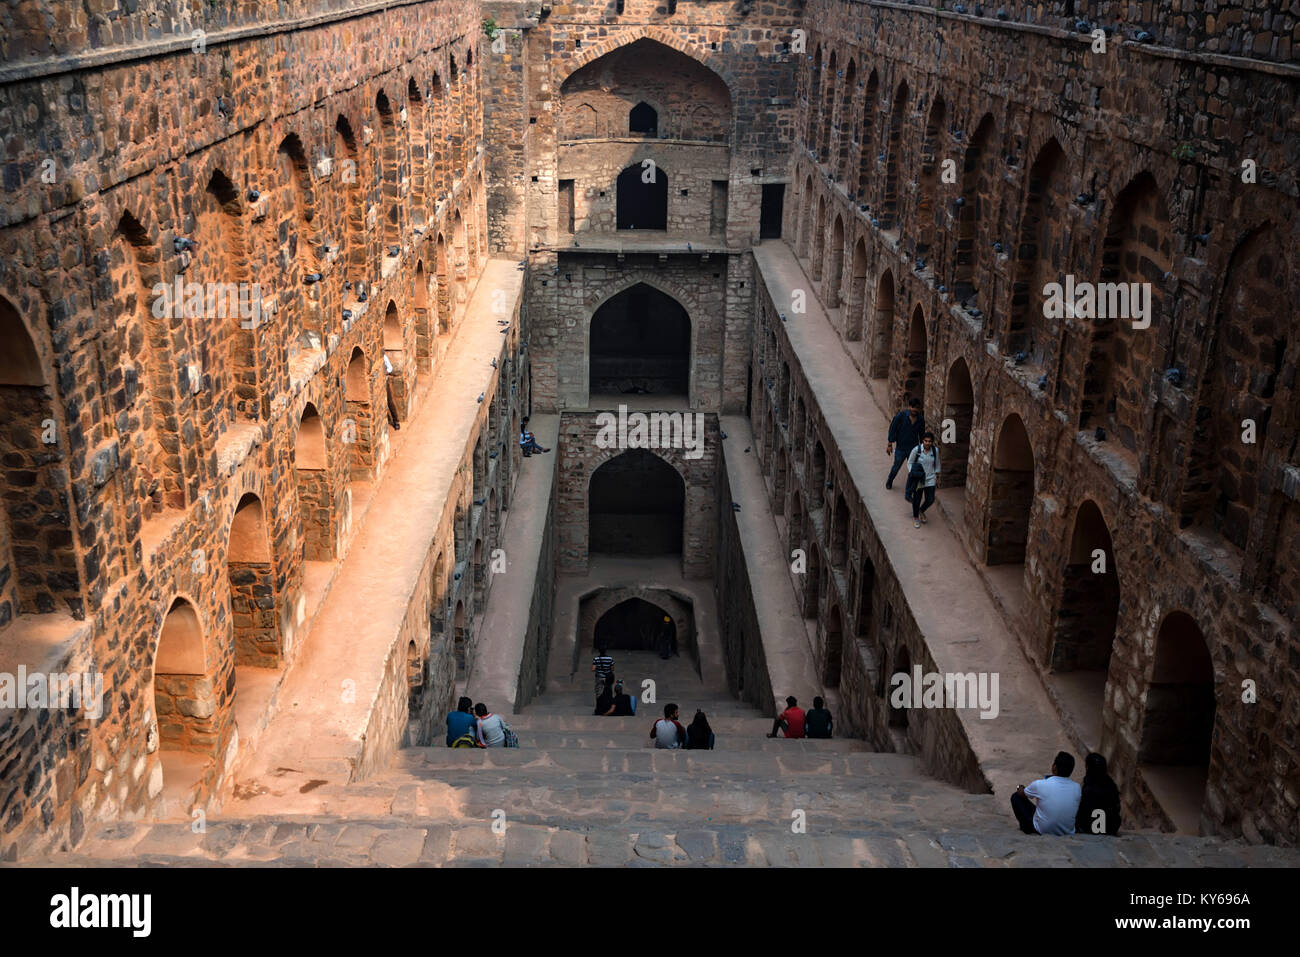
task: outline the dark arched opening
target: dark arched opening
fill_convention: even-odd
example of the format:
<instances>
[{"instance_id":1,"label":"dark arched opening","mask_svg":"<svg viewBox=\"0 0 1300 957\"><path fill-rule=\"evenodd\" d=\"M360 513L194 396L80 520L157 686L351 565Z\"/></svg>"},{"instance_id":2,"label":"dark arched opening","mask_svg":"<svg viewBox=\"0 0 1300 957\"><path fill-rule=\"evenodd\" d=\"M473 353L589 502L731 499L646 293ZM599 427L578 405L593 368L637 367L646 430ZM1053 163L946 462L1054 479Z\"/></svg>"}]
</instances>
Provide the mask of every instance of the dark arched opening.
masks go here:
<instances>
[{"instance_id":1,"label":"dark arched opening","mask_svg":"<svg viewBox=\"0 0 1300 957\"><path fill-rule=\"evenodd\" d=\"M617 201L616 228L620 230L667 230L668 189L668 175L651 160L646 160L627 167L618 175L616 189Z\"/></svg>"},{"instance_id":2,"label":"dark arched opening","mask_svg":"<svg viewBox=\"0 0 1300 957\"><path fill-rule=\"evenodd\" d=\"M608 610L597 620L593 635L593 646L611 651L617 650L636 651L659 651L666 646L671 650L677 650L677 628L670 615L657 605L639 598L630 598Z\"/></svg>"},{"instance_id":3,"label":"dark arched opening","mask_svg":"<svg viewBox=\"0 0 1300 957\"><path fill-rule=\"evenodd\" d=\"M676 469L646 449L631 449L607 461L592 474L589 490L589 549L591 553L645 556L669 554L681 555L685 509L685 483Z\"/></svg>"},{"instance_id":4,"label":"dark arched opening","mask_svg":"<svg viewBox=\"0 0 1300 957\"><path fill-rule=\"evenodd\" d=\"M646 394L687 396L689 388L691 337L690 317L684 307L670 296L646 284L639 283L608 299L593 315L590 330L590 395Z\"/></svg>"}]
</instances>

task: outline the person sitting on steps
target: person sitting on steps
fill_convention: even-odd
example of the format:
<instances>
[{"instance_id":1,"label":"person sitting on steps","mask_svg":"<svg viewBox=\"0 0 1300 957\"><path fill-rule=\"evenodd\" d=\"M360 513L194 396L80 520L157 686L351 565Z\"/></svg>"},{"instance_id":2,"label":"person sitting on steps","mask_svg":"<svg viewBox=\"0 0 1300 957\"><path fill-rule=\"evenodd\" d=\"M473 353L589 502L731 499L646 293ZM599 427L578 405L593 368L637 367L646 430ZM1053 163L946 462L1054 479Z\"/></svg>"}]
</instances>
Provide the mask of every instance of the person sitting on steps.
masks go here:
<instances>
[{"instance_id":1,"label":"person sitting on steps","mask_svg":"<svg viewBox=\"0 0 1300 957\"><path fill-rule=\"evenodd\" d=\"M607 716L615 714L615 677L611 674L606 676L602 690L596 701L594 714L598 716Z\"/></svg>"},{"instance_id":2,"label":"person sitting on steps","mask_svg":"<svg viewBox=\"0 0 1300 957\"><path fill-rule=\"evenodd\" d=\"M677 749L682 747L686 742L687 737L685 728L679 723L679 710L677 705L673 703L665 704L663 711L664 717L656 721L650 732L650 738L654 740L656 749Z\"/></svg>"},{"instance_id":3,"label":"person sitting on steps","mask_svg":"<svg viewBox=\"0 0 1300 957\"><path fill-rule=\"evenodd\" d=\"M1117 785L1108 773L1105 756L1095 752L1086 755L1084 765L1085 772L1081 789L1081 798L1075 820L1075 831L1079 834L1102 834L1114 836L1118 834L1121 821L1121 805Z\"/></svg>"},{"instance_id":4,"label":"person sitting on steps","mask_svg":"<svg viewBox=\"0 0 1300 957\"><path fill-rule=\"evenodd\" d=\"M625 693L622 681L617 681L614 687L614 716L635 716L636 706L635 698Z\"/></svg>"},{"instance_id":5,"label":"person sitting on steps","mask_svg":"<svg viewBox=\"0 0 1300 957\"><path fill-rule=\"evenodd\" d=\"M447 729L446 742L447 747L454 747L457 740L467 735L475 738L477 720L472 711L473 702L469 697L460 696L457 706L457 710L449 713L446 718Z\"/></svg>"},{"instance_id":6,"label":"person sitting on steps","mask_svg":"<svg viewBox=\"0 0 1300 957\"><path fill-rule=\"evenodd\" d=\"M715 736L708 723L705 712L697 709L693 721L687 729L686 749L702 749L713 750L715 743Z\"/></svg>"},{"instance_id":7,"label":"person sitting on steps","mask_svg":"<svg viewBox=\"0 0 1300 957\"><path fill-rule=\"evenodd\" d=\"M528 417L524 417L521 422L520 443L524 456L529 456L535 452L540 453L550 452L550 449L542 447L537 442L533 433L527 429Z\"/></svg>"},{"instance_id":8,"label":"person sitting on steps","mask_svg":"<svg viewBox=\"0 0 1300 957\"><path fill-rule=\"evenodd\" d=\"M793 695L786 698L787 707L774 721L772 732L767 735L768 738L776 738L778 731L784 731L785 738L805 738L805 712L797 706L797 700Z\"/></svg>"},{"instance_id":9,"label":"person sitting on steps","mask_svg":"<svg viewBox=\"0 0 1300 957\"><path fill-rule=\"evenodd\" d=\"M485 704L481 703L475 704L475 712L478 716L477 729L478 738L481 746L486 747L505 747L505 725L503 720L499 715L489 712Z\"/></svg>"},{"instance_id":10,"label":"person sitting on steps","mask_svg":"<svg viewBox=\"0 0 1300 957\"><path fill-rule=\"evenodd\" d=\"M1074 757L1063 751L1058 753L1051 767L1049 775L1026 786L1021 784L1011 796L1010 801L1021 830L1026 834L1074 835L1076 816L1081 800L1081 786L1069 779L1076 763Z\"/></svg>"},{"instance_id":11,"label":"person sitting on steps","mask_svg":"<svg viewBox=\"0 0 1300 957\"><path fill-rule=\"evenodd\" d=\"M805 725L807 737L815 739L830 739L832 735L833 722L831 712L825 708L823 697L816 696L813 703L814 707L805 713Z\"/></svg>"}]
</instances>

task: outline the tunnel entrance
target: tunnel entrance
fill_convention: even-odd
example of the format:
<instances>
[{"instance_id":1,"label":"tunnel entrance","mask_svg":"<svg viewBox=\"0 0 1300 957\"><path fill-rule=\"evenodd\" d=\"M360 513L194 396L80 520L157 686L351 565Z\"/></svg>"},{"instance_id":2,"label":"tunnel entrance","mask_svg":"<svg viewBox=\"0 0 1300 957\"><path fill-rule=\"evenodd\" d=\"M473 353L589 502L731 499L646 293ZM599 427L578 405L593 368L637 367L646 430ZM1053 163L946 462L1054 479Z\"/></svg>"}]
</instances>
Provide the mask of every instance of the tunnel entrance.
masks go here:
<instances>
[{"instance_id":1,"label":"tunnel entrance","mask_svg":"<svg viewBox=\"0 0 1300 957\"><path fill-rule=\"evenodd\" d=\"M621 678L631 678L639 674L654 673L659 659L675 659L698 675L699 659L694 603L692 599L667 588L640 586L605 586L586 593L579 600L574 668L584 672L597 649L602 648L615 659L615 673Z\"/></svg>"},{"instance_id":2,"label":"tunnel entrance","mask_svg":"<svg viewBox=\"0 0 1300 957\"><path fill-rule=\"evenodd\" d=\"M640 598L630 598L605 612L595 623L593 638L594 647L608 650L653 651L662 655L677 650L678 640L676 626L662 608Z\"/></svg>"},{"instance_id":3,"label":"tunnel entrance","mask_svg":"<svg viewBox=\"0 0 1300 957\"><path fill-rule=\"evenodd\" d=\"M673 467L650 451L632 448L602 464L592 475L588 495L590 552L629 556L680 555L682 550L685 494L685 485L681 475Z\"/></svg>"},{"instance_id":4,"label":"tunnel entrance","mask_svg":"<svg viewBox=\"0 0 1300 957\"><path fill-rule=\"evenodd\" d=\"M644 283L639 283L608 299L593 315L590 330L589 395L655 394L686 397L688 393L691 343L691 324L687 311L672 297Z\"/></svg>"}]
</instances>

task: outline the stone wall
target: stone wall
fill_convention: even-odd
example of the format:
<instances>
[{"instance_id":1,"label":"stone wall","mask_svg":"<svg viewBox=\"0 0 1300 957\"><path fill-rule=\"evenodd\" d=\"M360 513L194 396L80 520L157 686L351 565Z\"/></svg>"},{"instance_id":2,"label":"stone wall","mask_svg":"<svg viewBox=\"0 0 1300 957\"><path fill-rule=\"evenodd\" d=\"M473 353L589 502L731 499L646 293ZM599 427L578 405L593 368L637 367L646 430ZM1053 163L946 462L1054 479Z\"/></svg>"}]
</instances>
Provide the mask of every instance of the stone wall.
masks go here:
<instances>
[{"instance_id":1,"label":"stone wall","mask_svg":"<svg viewBox=\"0 0 1300 957\"><path fill-rule=\"evenodd\" d=\"M720 465L717 503L718 529L713 571L715 599L718 611L719 637L729 690L737 698L761 709L766 716L774 716L774 694L761 638L761 626L757 616L749 572L737 525L741 517L731 508L732 498L727 470Z\"/></svg>"},{"instance_id":2,"label":"stone wall","mask_svg":"<svg viewBox=\"0 0 1300 957\"><path fill-rule=\"evenodd\" d=\"M807 561L800 570L792 561L789 572L806 619L815 620L814 658L824 686L839 695L838 727L883 751L905 750L916 754L926 771L975 792L989 789L955 708L893 710L889 701L889 676L920 664L924 672L938 671L923 634L912 615L905 592L838 451L836 441L786 335L778 308L765 286L759 292L752 362L756 371L751 417L756 451L773 507L791 554L801 549Z\"/></svg>"},{"instance_id":3,"label":"stone wall","mask_svg":"<svg viewBox=\"0 0 1300 957\"><path fill-rule=\"evenodd\" d=\"M1107 691L1094 704L1103 728L1099 741L1070 725L1081 747L1100 749L1142 822L1168 824L1144 777L1143 722L1166 720L1168 710L1148 696L1159 641L1186 612L1211 656L1217 707L1203 807L1202 830L1282 843L1297 840L1296 802L1287 789L1300 755L1268 731L1294 711L1295 663L1284 650L1297 625L1295 603L1277 570L1292 568L1286 530L1297 492L1300 338L1288 297L1297 286L1296 100L1294 19L1242 3L1201 16L1146 9L1150 23L1126 22L1101 54L1058 6L1005 5L1007 20L897 4L814 0L807 12L811 33L801 72L794 173L798 193L787 206L786 230L865 378L886 378L890 394L921 393L929 422L971 422L949 451L965 461L964 536L973 561L1019 564L1023 538L1023 610L1011 623L1051 691L1058 638L1081 604L1069 570L1071 541L1081 511L1100 511L1117 571L1119 598L1108 663L1092 662ZM1135 327L1132 318L1051 311L1043 285L1065 281L1150 283L1150 326ZM1092 4L1082 16L1107 24L1121 8ZM1170 107L1155 109L1144 91L1159 87ZM1256 702L1242 701L1244 680L1260 689ZM1105 582L1088 601L1115 601Z\"/></svg>"},{"instance_id":4,"label":"stone wall","mask_svg":"<svg viewBox=\"0 0 1300 957\"><path fill-rule=\"evenodd\" d=\"M86 819L143 815L157 809L163 754L183 740L206 747L207 761L190 793L216 806L242 744L233 716L241 668L293 668L310 610L302 586L305 562L342 558L351 542L353 506L383 473L390 447L382 355L396 357L397 390L409 415L443 356L487 253L477 5L339 3L328 6L109 5L92 16L36 2L6 8L7 35L34 56L5 56L0 108L15 117L0 209L0 350L24 359L0 374L6 423L22 397L48 408L54 442L26 430L15 442L45 457L50 494L33 481L21 497L6 496L0 581L35 547L57 564L59 574L1 587L0 670L49 669L71 657L103 674L107 713L70 738L50 723L30 742L28 714L5 715L0 731L0 854L11 856L78 839ZM268 555L254 585L229 557L235 508L249 496L259 506L256 533ZM192 613L198 635L197 674L154 667L161 636ZM310 411L319 416L325 464L304 497L296 467L298 425ZM378 722L376 761L405 716L405 661L394 658L390 708ZM482 414L496 423L516 418L517 340L501 355L514 377ZM263 638L256 661L237 655L232 637L251 607ZM203 739L167 724L174 711L203 711L215 707ZM188 303L191 283L229 287ZM155 308L180 280L183 301ZM419 644L427 651L429 614L420 613ZM34 628L52 637L42 645L24 639ZM49 56L92 50L90 60ZM187 27L208 28L197 45ZM31 31L55 28L41 43Z\"/></svg>"},{"instance_id":5,"label":"stone wall","mask_svg":"<svg viewBox=\"0 0 1300 957\"><path fill-rule=\"evenodd\" d=\"M602 448L596 443L601 430L595 413L564 413L559 434L556 515L559 572L565 574L585 574L588 568L589 518L588 495L592 474L603 464L627 450L619 447ZM697 458L688 457L694 451L683 448L656 448L649 451L678 472L684 482L685 492L682 543L682 571L685 578L707 578L711 573L716 539L717 477L719 430L717 416L706 414L702 454Z\"/></svg>"},{"instance_id":6,"label":"stone wall","mask_svg":"<svg viewBox=\"0 0 1300 957\"><path fill-rule=\"evenodd\" d=\"M690 313L701 350L692 354L698 376L691 394L692 408L737 411L743 408L751 286L746 266L722 251L740 249L758 236L762 184L787 182L787 154L792 128L795 12L784 2L756 7L682 4L671 11L655 0L629 0L621 13L593 5L564 5L511 22L506 44L511 66L522 66L526 126L523 137L526 174L494 181L492 211L511 236L520 235L529 255L536 399L544 411L586 407L586 342L595 284L643 270L671 274ZM648 160L668 178L668 228L663 233L615 229L618 172ZM657 112L657 137L631 136L626 126L631 107L651 99ZM630 242L653 245L650 256L596 258L573 251L584 247L617 249ZM504 143L519 137L513 99L501 129L494 132L495 115L489 117L489 139ZM708 254L706 262L686 249L687 244Z\"/></svg>"}]
</instances>

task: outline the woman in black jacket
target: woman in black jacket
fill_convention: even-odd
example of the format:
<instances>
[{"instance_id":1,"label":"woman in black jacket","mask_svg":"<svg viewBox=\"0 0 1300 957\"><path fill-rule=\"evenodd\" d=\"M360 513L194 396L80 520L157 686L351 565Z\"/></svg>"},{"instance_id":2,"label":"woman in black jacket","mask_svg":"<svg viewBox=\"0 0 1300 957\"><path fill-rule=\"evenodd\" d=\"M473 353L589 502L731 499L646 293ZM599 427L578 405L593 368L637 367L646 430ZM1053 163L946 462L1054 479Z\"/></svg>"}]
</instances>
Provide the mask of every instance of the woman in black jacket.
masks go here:
<instances>
[{"instance_id":1,"label":"woman in black jacket","mask_svg":"<svg viewBox=\"0 0 1300 957\"><path fill-rule=\"evenodd\" d=\"M1108 773L1106 759L1098 753L1089 753L1084 761L1085 773L1082 784L1081 798L1076 818L1076 834L1104 833L1112 836L1118 833L1121 820L1120 798L1117 786ZM1101 816L1097 816L1096 811L1102 811Z\"/></svg>"}]
</instances>

